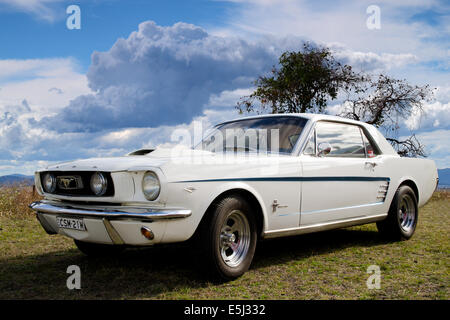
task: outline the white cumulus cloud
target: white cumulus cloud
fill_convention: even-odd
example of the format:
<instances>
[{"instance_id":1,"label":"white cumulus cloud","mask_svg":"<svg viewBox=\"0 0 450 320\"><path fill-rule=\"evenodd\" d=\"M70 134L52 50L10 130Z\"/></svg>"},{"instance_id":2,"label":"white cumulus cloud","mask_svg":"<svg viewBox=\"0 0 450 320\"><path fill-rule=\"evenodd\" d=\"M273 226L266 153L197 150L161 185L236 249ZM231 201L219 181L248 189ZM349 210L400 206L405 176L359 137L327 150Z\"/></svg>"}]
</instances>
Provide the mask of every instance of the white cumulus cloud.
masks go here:
<instances>
[{"instance_id":1,"label":"white cumulus cloud","mask_svg":"<svg viewBox=\"0 0 450 320\"><path fill-rule=\"evenodd\" d=\"M92 56L92 63L87 74L89 86L96 93L77 97L54 117L47 118L40 124L48 127L56 123L58 131L97 131L109 128L144 127L151 127L163 125L173 125L189 121L194 117L202 114L205 105L229 103L241 93L240 89L250 87L252 80L272 67L283 50L301 48L303 42L300 38L292 37L288 39L271 39L265 38L253 42L234 37L221 37L211 35L199 27L181 22L169 27L158 26L154 22L149 21L140 24L138 31L134 32L126 39L119 39L108 52L95 52Z\"/></svg>"}]
</instances>

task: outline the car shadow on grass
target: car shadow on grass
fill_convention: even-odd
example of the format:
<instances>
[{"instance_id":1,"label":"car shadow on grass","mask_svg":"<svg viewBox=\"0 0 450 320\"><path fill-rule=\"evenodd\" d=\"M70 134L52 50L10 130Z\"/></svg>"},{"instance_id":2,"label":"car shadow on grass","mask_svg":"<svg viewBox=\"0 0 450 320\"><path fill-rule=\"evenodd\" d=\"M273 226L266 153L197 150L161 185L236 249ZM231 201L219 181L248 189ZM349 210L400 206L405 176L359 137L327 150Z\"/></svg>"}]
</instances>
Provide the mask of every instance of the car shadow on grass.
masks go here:
<instances>
[{"instance_id":1,"label":"car shadow on grass","mask_svg":"<svg viewBox=\"0 0 450 320\"><path fill-rule=\"evenodd\" d=\"M159 246L147 248L131 248L114 257L100 258L88 258L75 249L30 256L0 260L0 299L96 299L177 298L184 299L190 297L189 292L193 289L206 287L212 284L201 268L202 263L189 243ZM348 247L371 247L387 243L375 231L360 229L343 229L318 233L263 241L259 245L250 271L281 264L291 261L342 250ZM66 283L69 276L66 272L69 265L78 265L81 271L81 290L68 290Z\"/></svg>"},{"instance_id":2,"label":"car shadow on grass","mask_svg":"<svg viewBox=\"0 0 450 320\"><path fill-rule=\"evenodd\" d=\"M0 260L0 299L123 299L146 298L151 299L166 292L178 292L182 295L184 290L206 286L208 282L193 265L190 249L182 244L145 248L131 248L113 257L92 258L86 256L74 248L69 250L16 258ZM68 290L66 283L68 277L67 268L71 265L80 266L81 276L81 290Z\"/></svg>"},{"instance_id":3,"label":"car shadow on grass","mask_svg":"<svg viewBox=\"0 0 450 320\"><path fill-rule=\"evenodd\" d=\"M356 227L345 229L340 229L288 237L264 240L258 246L252 267L254 269L262 268L277 264L281 264L295 260L301 260L313 256L332 253L337 253L340 251L351 247L357 249L361 247L368 248L392 243L392 241L382 237L377 230L368 230L365 225L362 229Z\"/></svg>"}]
</instances>

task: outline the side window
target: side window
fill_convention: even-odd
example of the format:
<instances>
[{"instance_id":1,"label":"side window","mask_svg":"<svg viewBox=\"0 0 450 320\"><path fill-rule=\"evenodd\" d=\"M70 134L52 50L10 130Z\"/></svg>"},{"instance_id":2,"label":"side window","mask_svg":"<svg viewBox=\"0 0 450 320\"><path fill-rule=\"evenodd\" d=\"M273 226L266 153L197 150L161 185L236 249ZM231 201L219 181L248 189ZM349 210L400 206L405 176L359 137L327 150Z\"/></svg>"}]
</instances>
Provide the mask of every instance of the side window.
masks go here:
<instances>
[{"instance_id":1,"label":"side window","mask_svg":"<svg viewBox=\"0 0 450 320\"><path fill-rule=\"evenodd\" d=\"M361 133L363 138L364 145L366 150L366 154L368 158L371 158L376 156L379 155L379 154L375 148L372 145L368 139L363 131L361 129Z\"/></svg>"},{"instance_id":2,"label":"side window","mask_svg":"<svg viewBox=\"0 0 450 320\"><path fill-rule=\"evenodd\" d=\"M320 121L316 125L317 146L321 143L329 143L331 146L331 152L325 156L327 157L351 157L366 158L366 150L360 129L358 126L340 123Z\"/></svg>"}]
</instances>

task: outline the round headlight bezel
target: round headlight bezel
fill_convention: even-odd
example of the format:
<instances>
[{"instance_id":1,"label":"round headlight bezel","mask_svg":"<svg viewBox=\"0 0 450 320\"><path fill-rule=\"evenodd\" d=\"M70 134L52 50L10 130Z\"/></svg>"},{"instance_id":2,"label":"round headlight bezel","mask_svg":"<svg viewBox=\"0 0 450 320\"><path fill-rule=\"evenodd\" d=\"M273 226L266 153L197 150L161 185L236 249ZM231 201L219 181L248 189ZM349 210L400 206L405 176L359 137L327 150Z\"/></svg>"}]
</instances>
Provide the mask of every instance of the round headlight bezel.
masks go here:
<instances>
[{"instance_id":1,"label":"round headlight bezel","mask_svg":"<svg viewBox=\"0 0 450 320\"><path fill-rule=\"evenodd\" d=\"M43 188L46 193L54 193L56 189L56 178L54 174L50 173L46 173L43 178L43 182L42 184ZM50 182L50 184L47 183ZM49 181L50 180L52 181Z\"/></svg>"},{"instance_id":2,"label":"round headlight bezel","mask_svg":"<svg viewBox=\"0 0 450 320\"><path fill-rule=\"evenodd\" d=\"M159 197L161 190L161 185L160 180L158 176L155 172L152 171L148 171L144 173L142 180L142 191L146 199L150 201L155 201ZM150 184L153 183L153 185Z\"/></svg>"},{"instance_id":3,"label":"round headlight bezel","mask_svg":"<svg viewBox=\"0 0 450 320\"><path fill-rule=\"evenodd\" d=\"M99 197L104 195L106 193L108 186L108 182L105 176L100 172L95 172L91 177L90 182L90 186L91 190L94 194L94 195ZM95 183L100 183L101 189L99 189L94 186ZM100 180L99 182L93 181L97 178Z\"/></svg>"}]
</instances>

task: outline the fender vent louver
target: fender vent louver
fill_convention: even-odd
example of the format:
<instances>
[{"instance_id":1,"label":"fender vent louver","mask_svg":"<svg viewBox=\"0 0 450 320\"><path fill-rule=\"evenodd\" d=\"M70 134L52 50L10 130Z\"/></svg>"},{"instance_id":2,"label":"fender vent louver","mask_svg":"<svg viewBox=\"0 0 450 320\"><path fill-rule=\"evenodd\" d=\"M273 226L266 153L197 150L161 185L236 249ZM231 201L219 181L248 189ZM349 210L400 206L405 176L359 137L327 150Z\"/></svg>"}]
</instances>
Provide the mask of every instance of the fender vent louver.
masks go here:
<instances>
[{"instance_id":1,"label":"fender vent louver","mask_svg":"<svg viewBox=\"0 0 450 320\"><path fill-rule=\"evenodd\" d=\"M384 181L380 186L378 190L377 199L377 201L382 202L384 202L385 201L389 186L389 181Z\"/></svg>"}]
</instances>

